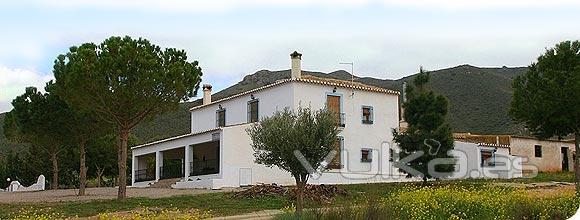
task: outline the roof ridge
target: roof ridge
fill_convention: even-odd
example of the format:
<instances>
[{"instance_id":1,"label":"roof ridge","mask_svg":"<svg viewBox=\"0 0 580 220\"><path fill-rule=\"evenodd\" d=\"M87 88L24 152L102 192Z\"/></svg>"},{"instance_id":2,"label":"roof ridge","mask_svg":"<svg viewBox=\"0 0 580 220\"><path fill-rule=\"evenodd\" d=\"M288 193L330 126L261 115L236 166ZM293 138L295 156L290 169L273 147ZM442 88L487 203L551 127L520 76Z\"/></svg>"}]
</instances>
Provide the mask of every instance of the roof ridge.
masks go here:
<instances>
[{"instance_id":1,"label":"roof ridge","mask_svg":"<svg viewBox=\"0 0 580 220\"><path fill-rule=\"evenodd\" d=\"M357 82L356 81L357 85L353 85L350 81L340 80L332 79L334 80L329 80L322 78L316 77L316 79L308 79L311 77L300 77L302 78L286 79L282 79L266 85L243 92L232 95L209 103L204 105L200 105L189 108L190 111L198 109L221 102L229 100L252 93L283 84L289 82L301 82L325 85L335 86L339 87L356 89L366 91L385 93L395 95L400 95L400 92L396 91L373 86L362 83Z\"/></svg>"}]
</instances>

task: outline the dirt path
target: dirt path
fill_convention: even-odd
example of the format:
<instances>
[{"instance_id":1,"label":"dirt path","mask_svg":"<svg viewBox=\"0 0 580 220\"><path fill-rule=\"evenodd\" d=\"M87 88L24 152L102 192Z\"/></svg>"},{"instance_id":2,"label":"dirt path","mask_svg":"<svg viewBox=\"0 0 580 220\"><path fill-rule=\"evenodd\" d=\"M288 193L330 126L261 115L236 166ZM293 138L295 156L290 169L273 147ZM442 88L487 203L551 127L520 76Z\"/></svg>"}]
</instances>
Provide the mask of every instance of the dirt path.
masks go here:
<instances>
[{"instance_id":1,"label":"dirt path","mask_svg":"<svg viewBox=\"0 0 580 220\"><path fill-rule=\"evenodd\" d=\"M0 203L31 203L52 202L75 201L84 201L110 199L116 198L117 194L117 188L105 187L100 188L87 188L86 192L86 196L77 196L78 190L74 189L68 189L50 190L34 192L14 192L10 193L6 192L0 192ZM139 197L158 198L169 197L179 195L193 195L217 192L225 192L238 190L234 188L218 190L190 189L176 189L154 188L127 188L127 197Z\"/></svg>"}]
</instances>

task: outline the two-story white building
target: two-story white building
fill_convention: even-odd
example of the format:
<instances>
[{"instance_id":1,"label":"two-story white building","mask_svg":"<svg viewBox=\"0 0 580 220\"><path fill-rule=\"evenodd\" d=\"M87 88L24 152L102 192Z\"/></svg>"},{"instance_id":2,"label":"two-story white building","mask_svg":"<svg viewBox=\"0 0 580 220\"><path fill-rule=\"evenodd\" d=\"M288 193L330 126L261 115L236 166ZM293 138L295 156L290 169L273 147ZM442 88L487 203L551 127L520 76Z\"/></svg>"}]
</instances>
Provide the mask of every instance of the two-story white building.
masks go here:
<instances>
[{"instance_id":1,"label":"two-story white building","mask_svg":"<svg viewBox=\"0 0 580 220\"><path fill-rule=\"evenodd\" d=\"M211 100L211 85L203 85L204 94L202 105L191 108L191 133L133 147L132 152L132 179L134 187L144 187L163 179L171 179L175 181L172 188L209 188L236 187L260 183L290 185L296 183L289 173L275 167L271 168L255 163L250 138L246 132L247 127L259 120L285 108L297 109L301 106L319 110L326 106L337 113L337 119L340 132L337 142L340 152L327 170L320 176L311 178L310 183L342 184L397 181L405 178L390 165L393 150L392 139L392 129L399 129L399 92L348 81L301 76L301 54L294 52L291 56L291 78L278 81L274 83L218 100Z\"/></svg>"}]
</instances>

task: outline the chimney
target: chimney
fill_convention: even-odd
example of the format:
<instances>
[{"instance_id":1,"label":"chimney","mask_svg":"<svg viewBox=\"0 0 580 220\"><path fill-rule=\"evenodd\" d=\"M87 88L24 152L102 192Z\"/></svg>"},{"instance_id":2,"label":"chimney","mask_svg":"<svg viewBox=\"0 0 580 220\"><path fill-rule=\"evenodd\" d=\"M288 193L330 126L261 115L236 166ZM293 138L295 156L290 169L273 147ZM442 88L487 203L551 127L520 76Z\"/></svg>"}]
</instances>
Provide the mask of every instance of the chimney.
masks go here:
<instances>
[{"instance_id":1,"label":"chimney","mask_svg":"<svg viewBox=\"0 0 580 220\"><path fill-rule=\"evenodd\" d=\"M203 105L205 105L211 103L211 94L212 86L209 84L204 84L203 87Z\"/></svg>"},{"instance_id":2,"label":"chimney","mask_svg":"<svg viewBox=\"0 0 580 220\"><path fill-rule=\"evenodd\" d=\"M291 77L292 79L296 79L301 77L301 58L302 54L301 54L296 51L294 51L294 52L290 54L291 58Z\"/></svg>"},{"instance_id":3,"label":"chimney","mask_svg":"<svg viewBox=\"0 0 580 220\"><path fill-rule=\"evenodd\" d=\"M400 115L399 130L401 132L406 132L408 128L408 124L405 120L404 116L405 110L402 104L406 102L406 92L405 94L406 87L406 83L407 82L403 81L402 101L400 104L400 109L401 107L400 114L402 115Z\"/></svg>"}]
</instances>

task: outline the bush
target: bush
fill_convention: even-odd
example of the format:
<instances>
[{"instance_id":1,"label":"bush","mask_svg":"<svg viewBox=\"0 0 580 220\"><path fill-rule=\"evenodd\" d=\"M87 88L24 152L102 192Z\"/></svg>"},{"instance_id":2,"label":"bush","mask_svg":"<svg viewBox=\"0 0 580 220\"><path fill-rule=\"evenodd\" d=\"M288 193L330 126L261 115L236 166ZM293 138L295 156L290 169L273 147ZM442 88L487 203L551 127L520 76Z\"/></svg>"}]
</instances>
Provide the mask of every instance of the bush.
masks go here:
<instances>
[{"instance_id":1,"label":"bush","mask_svg":"<svg viewBox=\"0 0 580 220\"><path fill-rule=\"evenodd\" d=\"M44 220L61 219L65 219L64 215L60 213L53 212L50 208L42 209L36 209L31 207L29 208L24 208L20 209L17 213L13 213L9 215L10 220L11 219L18 220Z\"/></svg>"},{"instance_id":2,"label":"bush","mask_svg":"<svg viewBox=\"0 0 580 220\"><path fill-rule=\"evenodd\" d=\"M302 219L427 219L566 219L570 217L579 209L580 199L576 197L573 191L555 190L550 193L527 191L523 189L500 187L489 185L476 187L472 186L446 185L448 186L434 186L425 187L415 186L405 187L387 197L383 198L378 202L371 197L366 204L355 206L306 210ZM277 219L297 219L294 215L290 213L281 214Z\"/></svg>"},{"instance_id":3,"label":"bush","mask_svg":"<svg viewBox=\"0 0 580 220\"><path fill-rule=\"evenodd\" d=\"M166 219L173 219L192 220L207 219L213 217L209 211L204 212L196 209L184 210L180 210L176 208L170 209L153 210L148 208L144 208L139 210L133 211L129 213L124 214L108 213L103 213L98 215L98 220L114 220L145 219L149 220Z\"/></svg>"},{"instance_id":4,"label":"bush","mask_svg":"<svg viewBox=\"0 0 580 220\"><path fill-rule=\"evenodd\" d=\"M392 196L383 200L383 204L386 208L395 211L402 219L500 219L564 219L573 215L580 204L580 200L571 192L560 192L551 196L534 195L529 192L522 189L508 188L493 186L486 186L479 188L454 186L437 187L409 188L404 189Z\"/></svg>"}]
</instances>

